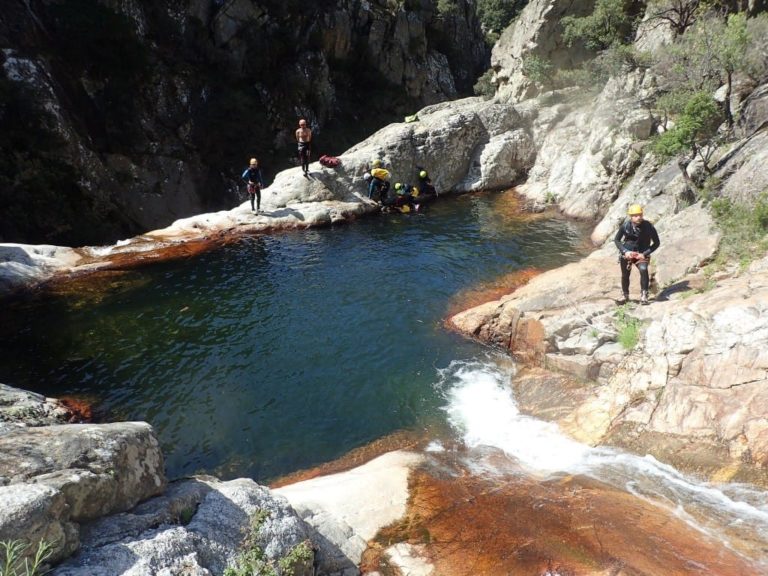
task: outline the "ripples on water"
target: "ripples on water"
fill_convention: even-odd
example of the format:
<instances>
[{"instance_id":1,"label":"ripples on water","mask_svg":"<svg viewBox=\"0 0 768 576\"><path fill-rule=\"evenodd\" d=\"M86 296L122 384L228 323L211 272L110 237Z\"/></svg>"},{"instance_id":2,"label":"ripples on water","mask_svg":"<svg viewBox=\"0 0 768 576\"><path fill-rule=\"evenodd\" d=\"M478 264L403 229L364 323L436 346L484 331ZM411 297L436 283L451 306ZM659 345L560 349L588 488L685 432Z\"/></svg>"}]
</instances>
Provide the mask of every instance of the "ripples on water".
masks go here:
<instances>
[{"instance_id":1,"label":"ripples on water","mask_svg":"<svg viewBox=\"0 0 768 576\"><path fill-rule=\"evenodd\" d=\"M102 418L148 420L156 428L164 448L170 476L207 471L230 477L245 475L264 480L340 456L352 448L401 428L427 428L441 419L440 400L432 389L436 370L457 358L472 358L480 347L444 331L441 326L450 298L459 291L527 266L553 267L579 255L586 231L561 219L541 218L529 222L510 206L511 194L468 196L436 204L426 214L373 218L347 226L247 238L236 245L187 261L159 265L127 274L95 295L52 298L40 304L16 308L4 329L0 381L53 395L78 394L94 396Z\"/></svg>"}]
</instances>

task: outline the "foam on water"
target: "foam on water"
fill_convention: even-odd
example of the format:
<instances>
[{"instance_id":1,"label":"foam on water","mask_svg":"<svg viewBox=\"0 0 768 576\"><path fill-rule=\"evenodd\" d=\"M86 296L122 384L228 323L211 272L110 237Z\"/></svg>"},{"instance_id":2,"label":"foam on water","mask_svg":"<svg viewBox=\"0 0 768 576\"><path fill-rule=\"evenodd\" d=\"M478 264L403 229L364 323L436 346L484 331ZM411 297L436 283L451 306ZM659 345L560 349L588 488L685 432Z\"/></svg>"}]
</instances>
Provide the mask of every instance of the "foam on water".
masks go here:
<instances>
[{"instance_id":1,"label":"foam on water","mask_svg":"<svg viewBox=\"0 0 768 576\"><path fill-rule=\"evenodd\" d=\"M589 476L659 505L665 506L696 529L719 539L729 546L730 536L760 542L760 546L768 546L768 499L766 493L748 485L738 484L717 486L697 481L648 455L638 456L603 447L594 448L578 443L562 434L556 425L520 414L509 383L514 376L514 368L499 366L492 358L480 361L454 362L439 372L438 385L445 397L449 422L468 447L495 447L507 454L524 468L537 475L559 472ZM498 470L491 466L481 466L484 471Z\"/></svg>"}]
</instances>

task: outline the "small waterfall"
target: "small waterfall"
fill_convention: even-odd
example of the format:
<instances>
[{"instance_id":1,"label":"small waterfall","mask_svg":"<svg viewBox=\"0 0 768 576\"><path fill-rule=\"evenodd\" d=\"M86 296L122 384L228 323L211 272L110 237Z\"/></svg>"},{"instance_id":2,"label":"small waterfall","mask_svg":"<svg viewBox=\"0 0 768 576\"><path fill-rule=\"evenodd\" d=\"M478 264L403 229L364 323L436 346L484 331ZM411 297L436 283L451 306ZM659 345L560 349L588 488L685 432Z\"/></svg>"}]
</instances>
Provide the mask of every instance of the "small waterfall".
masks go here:
<instances>
[{"instance_id":1,"label":"small waterfall","mask_svg":"<svg viewBox=\"0 0 768 576\"><path fill-rule=\"evenodd\" d=\"M713 485L693 479L648 455L638 456L603 447L594 448L577 442L562 434L556 425L520 414L509 383L514 376L514 366L504 367L490 358L485 360L454 362L438 373L438 386L447 401L445 408L450 424L469 448L493 447L501 450L528 474L541 477L565 474L588 476L665 508L699 531L721 541L730 549L768 550L768 495L753 486L741 484ZM480 451L472 463L478 473L505 474ZM768 568L768 559L760 558L761 566Z\"/></svg>"}]
</instances>

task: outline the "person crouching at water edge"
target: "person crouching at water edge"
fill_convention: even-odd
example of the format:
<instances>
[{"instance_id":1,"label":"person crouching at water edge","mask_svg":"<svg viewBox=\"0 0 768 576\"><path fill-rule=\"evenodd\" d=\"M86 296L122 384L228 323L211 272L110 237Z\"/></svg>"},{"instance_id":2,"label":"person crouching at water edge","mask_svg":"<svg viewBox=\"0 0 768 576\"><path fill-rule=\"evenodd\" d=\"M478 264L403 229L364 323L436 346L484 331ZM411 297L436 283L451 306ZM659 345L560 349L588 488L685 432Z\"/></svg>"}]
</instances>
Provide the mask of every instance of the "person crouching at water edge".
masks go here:
<instances>
[{"instance_id":1,"label":"person crouching at water edge","mask_svg":"<svg viewBox=\"0 0 768 576\"><path fill-rule=\"evenodd\" d=\"M295 135L298 146L298 154L304 175L308 177L311 150L312 130L307 126L307 122L304 118L299 121L299 128L295 131Z\"/></svg>"},{"instance_id":2,"label":"person crouching at water edge","mask_svg":"<svg viewBox=\"0 0 768 576\"><path fill-rule=\"evenodd\" d=\"M648 267L651 255L660 245L658 233L651 223L643 219L643 207L636 204L630 206L627 213L628 217L621 225L613 240L619 251L619 261L621 268L621 275L622 299L618 302L623 303L629 302L629 295L630 275L633 265L639 269L641 293L640 304L648 305L649 275Z\"/></svg>"},{"instance_id":3,"label":"person crouching at water edge","mask_svg":"<svg viewBox=\"0 0 768 576\"><path fill-rule=\"evenodd\" d=\"M261 188L265 187L258 161L255 157L250 159L249 167L243 172L242 177L247 184L247 191L249 195L252 212L260 212ZM256 206L254 209L254 198L256 201Z\"/></svg>"}]
</instances>

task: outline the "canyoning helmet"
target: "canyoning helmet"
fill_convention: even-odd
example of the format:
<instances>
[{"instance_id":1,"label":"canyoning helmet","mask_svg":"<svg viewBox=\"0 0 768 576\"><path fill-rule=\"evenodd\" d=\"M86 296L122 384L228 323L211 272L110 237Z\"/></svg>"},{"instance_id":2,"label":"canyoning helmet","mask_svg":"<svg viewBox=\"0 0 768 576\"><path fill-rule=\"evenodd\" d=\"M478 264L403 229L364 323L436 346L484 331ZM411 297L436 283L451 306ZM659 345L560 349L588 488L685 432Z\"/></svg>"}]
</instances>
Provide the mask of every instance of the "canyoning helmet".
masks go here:
<instances>
[{"instance_id":1,"label":"canyoning helmet","mask_svg":"<svg viewBox=\"0 0 768 576\"><path fill-rule=\"evenodd\" d=\"M402 191L403 186L402 183L399 182L395 184L394 188L399 194L403 193L403 189Z\"/></svg>"},{"instance_id":2,"label":"canyoning helmet","mask_svg":"<svg viewBox=\"0 0 768 576\"><path fill-rule=\"evenodd\" d=\"M367 172L363 175L363 179L366 181L369 181L372 177L370 173L368 172Z\"/></svg>"},{"instance_id":3,"label":"canyoning helmet","mask_svg":"<svg viewBox=\"0 0 768 576\"><path fill-rule=\"evenodd\" d=\"M427 172L425 170L421 170L419 174L419 177L423 179L427 178L428 176Z\"/></svg>"},{"instance_id":4,"label":"canyoning helmet","mask_svg":"<svg viewBox=\"0 0 768 576\"><path fill-rule=\"evenodd\" d=\"M380 167L382 163L380 159L374 159L372 162L373 169L374 168L378 168Z\"/></svg>"},{"instance_id":5,"label":"canyoning helmet","mask_svg":"<svg viewBox=\"0 0 768 576\"><path fill-rule=\"evenodd\" d=\"M256 158L251 158L249 164L252 166L257 165L257 163L258 163Z\"/></svg>"},{"instance_id":6,"label":"canyoning helmet","mask_svg":"<svg viewBox=\"0 0 768 576\"><path fill-rule=\"evenodd\" d=\"M629 207L627 211L627 215L631 216L636 215L642 215L643 213L643 207L638 204L634 204Z\"/></svg>"}]
</instances>

